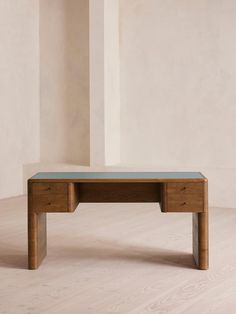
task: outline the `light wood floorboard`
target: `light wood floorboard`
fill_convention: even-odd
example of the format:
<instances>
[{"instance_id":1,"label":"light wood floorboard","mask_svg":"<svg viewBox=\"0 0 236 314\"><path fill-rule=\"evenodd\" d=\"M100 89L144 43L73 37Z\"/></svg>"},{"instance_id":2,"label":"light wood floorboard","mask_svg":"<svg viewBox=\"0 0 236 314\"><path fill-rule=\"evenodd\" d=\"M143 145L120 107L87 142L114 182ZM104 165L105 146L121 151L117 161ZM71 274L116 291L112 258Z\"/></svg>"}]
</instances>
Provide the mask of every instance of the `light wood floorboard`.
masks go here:
<instances>
[{"instance_id":1,"label":"light wood floorboard","mask_svg":"<svg viewBox=\"0 0 236 314\"><path fill-rule=\"evenodd\" d=\"M26 197L20 197L0 201L0 314L113 314L177 313L190 314L206 313L223 314L236 313L236 209L210 208L210 268L207 272L195 269L192 254L192 236L191 214L167 214L161 213L157 204L80 204L75 213L48 214L48 255L39 269L35 271L27 270L27 208Z\"/></svg>"}]
</instances>

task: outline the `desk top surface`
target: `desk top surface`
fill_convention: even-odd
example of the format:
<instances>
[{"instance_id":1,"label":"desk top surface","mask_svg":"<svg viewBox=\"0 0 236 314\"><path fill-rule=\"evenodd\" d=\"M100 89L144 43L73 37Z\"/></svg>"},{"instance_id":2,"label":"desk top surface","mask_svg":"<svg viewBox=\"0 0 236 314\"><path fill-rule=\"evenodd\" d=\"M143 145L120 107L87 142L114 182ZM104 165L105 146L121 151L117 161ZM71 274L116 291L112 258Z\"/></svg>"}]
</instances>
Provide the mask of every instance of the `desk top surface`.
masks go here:
<instances>
[{"instance_id":1,"label":"desk top surface","mask_svg":"<svg viewBox=\"0 0 236 314\"><path fill-rule=\"evenodd\" d=\"M168 181L195 180L207 180L200 172L39 172L29 180L36 181L70 181L74 182L95 181L147 181Z\"/></svg>"}]
</instances>

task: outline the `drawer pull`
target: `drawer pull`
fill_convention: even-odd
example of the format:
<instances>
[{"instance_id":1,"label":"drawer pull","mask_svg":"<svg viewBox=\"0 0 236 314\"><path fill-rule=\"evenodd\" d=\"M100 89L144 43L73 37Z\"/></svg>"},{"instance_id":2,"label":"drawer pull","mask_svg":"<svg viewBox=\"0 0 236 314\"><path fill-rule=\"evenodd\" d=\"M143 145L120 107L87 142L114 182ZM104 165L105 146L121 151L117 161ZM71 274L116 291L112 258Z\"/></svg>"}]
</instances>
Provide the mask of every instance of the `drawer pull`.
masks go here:
<instances>
[{"instance_id":1,"label":"drawer pull","mask_svg":"<svg viewBox=\"0 0 236 314\"><path fill-rule=\"evenodd\" d=\"M182 205L183 206L187 205L187 203L185 202L183 202Z\"/></svg>"},{"instance_id":2,"label":"drawer pull","mask_svg":"<svg viewBox=\"0 0 236 314\"><path fill-rule=\"evenodd\" d=\"M188 188L184 187L183 186L182 191L184 191Z\"/></svg>"},{"instance_id":3,"label":"drawer pull","mask_svg":"<svg viewBox=\"0 0 236 314\"><path fill-rule=\"evenodd\" d=\"M48 205L51 205L51 202L49 202Z\"/></svg>"}]
</instances>

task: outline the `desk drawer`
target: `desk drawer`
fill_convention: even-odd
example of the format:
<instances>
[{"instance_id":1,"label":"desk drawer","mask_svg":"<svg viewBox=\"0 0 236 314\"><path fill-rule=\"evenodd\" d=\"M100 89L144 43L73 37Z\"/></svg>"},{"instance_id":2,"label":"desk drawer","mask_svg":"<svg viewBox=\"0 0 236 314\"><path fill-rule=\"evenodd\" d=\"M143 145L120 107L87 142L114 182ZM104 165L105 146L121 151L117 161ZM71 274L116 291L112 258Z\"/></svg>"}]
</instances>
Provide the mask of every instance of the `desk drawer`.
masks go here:
<instances>
[{"instance_id":1,"label":"desk drawer","mask_svg":"<svg viewBox=\"0 0 236 314\"><path fill-rule=\"evenodd\" d=\"M204 212L204 183L184 183L166 183L164 186L163 194L162 210L166 212Z\"/></svg>"},{"instance_id":2,"label":"desk drawer","mask_svg":"<svg viewBox=\"0 0 236 314\"><path fill-rule=\"evenodd\" d=\"M62 194L67 194L67 183L54 183L51 182L47 183L33 183L32 186L32 191L34 195L41 195Z\"/></svg>"},{"instance_id":3,"label":"desk drawer","mask_svg":"<svg viewBox=\"0 0 236 314\"><path fill-rule=\"evenodd\" d=\"M33 183L31 189L32 196L33 200L33 206L35 211L42 212L65 212L69 211L68 208L68 184L66 183Z\"/></svg>"},{"instance_id":4,"label":"desk drawer","mask_svg":"<svg viewBox=\"0 0 236 314\"><path fill-rule=\"evenodd\" d=\"M34 210L40 212L67 212L68 210L68 202L67 195L63 194L55 194L47 195L44 194L40 195L34 195L33 198Z\"/></svg>"}]
</instances>

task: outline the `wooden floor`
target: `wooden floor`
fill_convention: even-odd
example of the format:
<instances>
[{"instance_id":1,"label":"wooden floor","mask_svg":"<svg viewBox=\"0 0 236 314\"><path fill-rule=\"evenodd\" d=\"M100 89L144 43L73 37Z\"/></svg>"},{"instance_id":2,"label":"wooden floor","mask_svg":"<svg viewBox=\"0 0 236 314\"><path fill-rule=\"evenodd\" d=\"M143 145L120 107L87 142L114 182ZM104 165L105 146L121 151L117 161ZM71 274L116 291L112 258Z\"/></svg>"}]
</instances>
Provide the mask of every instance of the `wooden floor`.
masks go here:
<instances>
[{"instance_id":1,"label":"wooden floor","mask_svg":"<svg viewBox=\"0 0 236 314\"><path fill-rule=\"evenodd\" d=\"M196 314L203 313L236 314L236 209L210 209L210 269L206 271L197 270L192 259L191 226L191 214L162 214L156 204L81 204L73 214L48 214L48 256L37 271L27 271L27 234L26 197L20 197L0 201L0 314L41 314L45 313L70 314L115 314L175 313Z\"/></svg>"}]
</instances>

